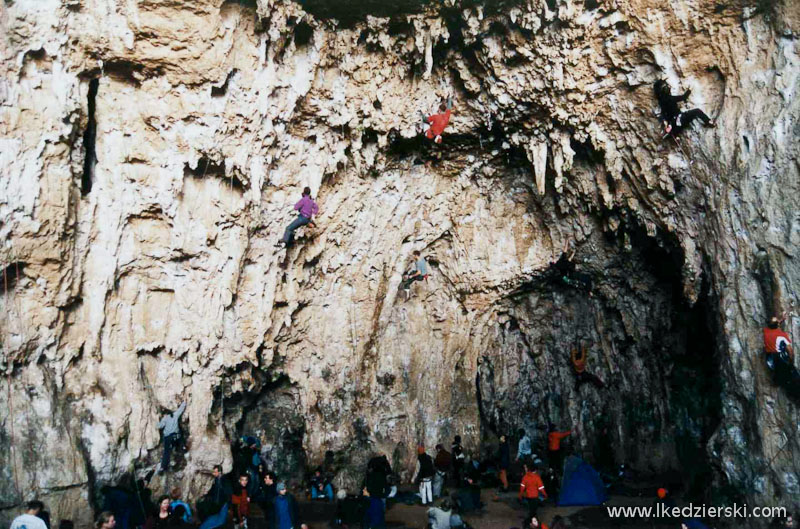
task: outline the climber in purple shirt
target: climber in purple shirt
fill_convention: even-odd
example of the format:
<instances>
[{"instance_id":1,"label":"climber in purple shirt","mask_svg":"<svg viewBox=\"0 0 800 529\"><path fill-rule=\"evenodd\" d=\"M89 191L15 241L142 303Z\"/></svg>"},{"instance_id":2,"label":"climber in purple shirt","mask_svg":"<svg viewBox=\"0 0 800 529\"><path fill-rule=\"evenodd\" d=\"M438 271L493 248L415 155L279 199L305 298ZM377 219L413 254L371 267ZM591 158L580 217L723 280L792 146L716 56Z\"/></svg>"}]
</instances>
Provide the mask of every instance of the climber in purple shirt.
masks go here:
<instances>
[{"instance_id":1,"label":"climber in purple shirt","mask_svg":"<svg viewBox=\"0 0 800 529\"><path fill-rule=\"evenodd\" d=\"M286 228L283 238L277 242L275 246L279 247L283 245L287 247L291 246L294 240L294 232L299 228L305 225L310 224L314 225L312 221L313 216L318 213L318 206L311 197L311 188L305 187L302 194L302 198L295 204L294 209L299 212L299 216Z\"/></svg>"}]
</instances>

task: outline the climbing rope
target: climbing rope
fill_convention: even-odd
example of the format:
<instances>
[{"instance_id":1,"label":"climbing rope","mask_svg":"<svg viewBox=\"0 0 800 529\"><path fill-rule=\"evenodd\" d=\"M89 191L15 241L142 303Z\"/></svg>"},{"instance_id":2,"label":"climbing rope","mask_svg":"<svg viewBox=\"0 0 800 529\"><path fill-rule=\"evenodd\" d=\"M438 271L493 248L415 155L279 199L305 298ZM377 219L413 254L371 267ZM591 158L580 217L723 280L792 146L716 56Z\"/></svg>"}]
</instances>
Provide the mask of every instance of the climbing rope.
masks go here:
<instances>
[{"instance_id":1,"label":"climbing rope","mask_svg":"<svg viewBox=\"0 0 800 529\"><path fill-rule=\"evenodd\" d=\"M16 494L18 498L21 497L19 482L19 473L17 463L14 424L15 419L13 401L13 394L11 390L11 370L6 375L7 383L7 398L9 409L10 447L9 448L11 457L13 464L13 471ZM7 267L3 267L3 288L4 306L8 299L8 286ZM10 311L5 309L6 321L5 329L9 329L8 323ZM9 357L8 350L6 344L7 340L4 341L5 357L7 361ZM16 278L18 281L19 275L18 264L17 262L16 272L17 274Z\"/></svg>"}]
</instances>

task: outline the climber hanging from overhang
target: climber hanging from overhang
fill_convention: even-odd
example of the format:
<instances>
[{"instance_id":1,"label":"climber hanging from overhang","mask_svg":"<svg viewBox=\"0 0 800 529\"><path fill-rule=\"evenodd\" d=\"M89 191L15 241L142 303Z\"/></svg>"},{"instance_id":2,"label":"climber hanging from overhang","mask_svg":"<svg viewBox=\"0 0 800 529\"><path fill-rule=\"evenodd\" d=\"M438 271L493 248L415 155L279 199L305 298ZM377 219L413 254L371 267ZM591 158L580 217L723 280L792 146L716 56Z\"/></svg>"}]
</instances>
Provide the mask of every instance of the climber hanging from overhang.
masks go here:
<instances>
[{"instance_id":1,"label":"climber hanging from overhang","mask_svg":"<svg viewBox=\"0 0 800 529\"><path fill-rule=\"evenodd\" d=\"M661 110L659 117L661 121L664 133L664 136L670 135L674 138L684 130L689 127L694 120L700 119L706 127L714 127L716 123L701 110L696 108L688 111L681 111L679 103L687 100L691 92L690 88L684 94L677 96L672 96L669 85L663 79L659 79L654 84L654 91Z\"/></svg>"},{"instance_id":2,"label":"climber hanging from overhang","mask_svg":"<svg viewBox=\"0 0 800 529\"><path fill-rule=\"evenodd\" d=\"M784 312L780 317L776 316L772 317L763 331L763 335L767 366L773 372L778 383L784 386L794 396L800 396L800 373L794 366L794 355L790 336L781 329L781 325L786 319L788 313Z\"/></svg>"},{"instance_id":3,"label":"climber hanging from overhang","mask_svg":"<svg viewBox=\"0 0 800 529\"><path fill-rule=\"evenodd\" d=\"M577 271L574 261L575 250L571 250L568 239L564 244L561 255L557 261L551 263L552 277L554 282L561 283L586 292L591 298L593 295L593 283L592 276L587 273Z\"/></svg>"},{"instance_id":4,"label":"climber hanging from overhang","mask_svg":"<svg viewBox=\"0 0 800 529\"><path fill-rule=\"evenodd\" d=\"M294 232L301 227L307 225L315 226L312 220L314 215L318 214L318 206L311 196L311 191L310 187L305 187L303 191L301 199L294 205L294 210L300 212L298 216L286 229L283 238L274 245L277 247L283 246L290 247L294 241Z\"/></svg>"},{"instance_id":5,"label":"climber hanging from overhang","mask_svg":"<svg viewBox=\"0 0 800 529\"><path fill-rule=\"evenodd\" d=\"M433 140L437 144L442 144L442 134L449 123L451 115L452 103L452 97L444 100L439 104L439 114L427 115L420 110L423 120L424 133L427 139Z\"/></svg>"},{"instance_id":6,"label":"climber hanging from overhang","mask_svg":"<svg viewBox=\"0 0 800 529\"><path fill-rule=\"evenodd\" d=\"M590 382L598 389L602 389L604 386L604 382L596 375L587 371L586 370L587 357L588 357L586 345L582 345L579 353L579 348L573 347L571 351L571 360L575 374L576 386L577 390L583 382Z\"/></svg>"}]
</instances>

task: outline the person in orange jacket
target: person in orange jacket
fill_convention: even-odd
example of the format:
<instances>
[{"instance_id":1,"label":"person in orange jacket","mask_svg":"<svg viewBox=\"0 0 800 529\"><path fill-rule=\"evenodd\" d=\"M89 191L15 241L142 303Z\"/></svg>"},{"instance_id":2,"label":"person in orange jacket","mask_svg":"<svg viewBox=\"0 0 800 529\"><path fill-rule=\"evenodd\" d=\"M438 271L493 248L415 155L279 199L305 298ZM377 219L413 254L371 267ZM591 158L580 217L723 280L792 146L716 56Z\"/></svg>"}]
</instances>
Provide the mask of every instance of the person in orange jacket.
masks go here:
<instances>
[{"instance_id":1,"label":"person in orange jacket","mask_svg":"<svg viewBox=\"0 0 800 529\"><path fill-rule=\"evenodd\" d=\"M579 388L582 383L589 382L599 389L604 388L604 382L597 376L586 371L587 355L587 346L583 345L579 354L577 348L573 348L571 351L571 360L575 374L576 380L576 389Z\"/></svg>"},{"instance_id":2,"label":"person in orange jacket","mask_svg":"<svg viewBox=\"0 0 800 529\"><path fill-rule=\"evenodd\" d=\"M523 465L524 473L519 490L518 499L528 507L528 511L530 515L535 516L539 506L548 496L541 478L530 463L526 461Z\"/></svg>"},{"instance_id":3,"label":"person in orange jacket","mask_svg":"<svg viewBox=\"0 0 800 529\"><path fill-rule=\"evenodd\" d=\"M573 433L572 430L560 432L556 430L556 424L550 423L548 430L548 458L551 468L554 468L559 475L562 471L563 455L561 445L562 440Z\"/></svg>"},{"instance_id":4,"label":"person in orange jacket","mask_svg":"<svg viewBox=\"0 0 800 529\"><path fill-rule=\"evenodd\" d=\"M425 131L426 138L432 140L437 144L442 144L442 134L449 122L451 116L452 98L449 98L446 102L442 101L439 107L440 113L427 116L422 112L423 124L429 127Z\"/></svg>"}]
</instances>

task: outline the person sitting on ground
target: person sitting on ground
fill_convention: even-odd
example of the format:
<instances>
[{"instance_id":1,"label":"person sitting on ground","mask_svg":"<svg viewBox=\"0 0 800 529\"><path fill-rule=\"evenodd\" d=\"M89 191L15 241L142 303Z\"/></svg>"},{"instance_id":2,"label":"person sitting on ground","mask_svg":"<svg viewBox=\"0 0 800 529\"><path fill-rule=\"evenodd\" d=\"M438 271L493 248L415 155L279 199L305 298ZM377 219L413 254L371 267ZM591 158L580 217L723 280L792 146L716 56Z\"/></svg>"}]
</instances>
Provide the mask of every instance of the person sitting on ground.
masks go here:
<instances>
[{"instance_id":1,"label":"person sitting on ground","mask_svg":"<svg viewBox=\"0 0 800 529\"><path fill-rule=\"evenodd\" d=\"M412 283L416 281L421 281L428 276L428 269L426 260L421 256L421 252L418 250L414 250L413 254L415 262L413 268L404 274L401 286L406 300L410 299L410 291Z\"/></svg>"},{"instance_id":2,"label":"person sitting on ground","mask_svg":"<svg viewBox=\"0 0 800 529\"><path fill-rule=\"evenodd\" d=\"M301 526L298 523L299 517L298 515L297 504L293 495L288 492L285 483L281 482L276 485L277 495L273 501L270 529L296 529Z\"/></svg>"},{"instance_id":3,"label":"person sitting on ground","mask_svg":"<svg viewBox=\"0 0 800 529\"><path fill-rule=\"evenodd\" d=\"M181 489L178 486L172 489L170 495L171 499L170 508L174 514L176 507L181 506L185 507L182 512L185 522L190 523L192 522L192 514L191 509L188 504L181 499L182 493Z\"/></svg>"},{"instance_id":4,"label":"person sitting on ground","mask_svg":"<svg viewBox=\"0 0 800 529\"><path fill-rule=\"evenodd\" d=\"M701 109L694 109L682 112L678 104L687 100L692 90L687 90L683 95L677 96L672 95L669 85L663 79L659 79L654 84L654 91L661 110L660 117L664 131L665 136L669 134L676 136L689 127L692 122L698 118L703 122L706 127L714 127L715 123Z\"/></svg>"},{"instance_id":5,"label":"person sitting on ground","mask_svg":"<svg viewBox=\"0 0 800 529\"><path fill-rule=\"evenodd\" d=\"M498 477L502 485L501 492L508 492L509 486L507 473L510 465L510 449L508 441L505 435L500 435L499 441L498 458Z\"/></svg>"},{"instance_id":6,"label":"person sitting on ground","mask_svg":"<svg viewBox=\"0 0 800 529\"><path fill-rule=\"evenodd\" d=\"M548 496L540 475L534 469L531 462L525 461L523 464L524 475L521 482L518 497L519 501L527 507L529 514L534 515L536 514L540 505Z\"/></svg>"},{"instance_id":7,"label":"person sitting on ground","mask_svg":"<svg viewBox=\"0 0 800 529\"><path fill-rule=\"evenodd\" d=\"M323 474L321 467L317 467L314 472L310 480L311 499L326 499L333 502L334 496L333 486L327 476Z\"/></svg>"},{"instance_id":8,"label":"person sitting on ground","mask_svg":"<svg viewBox=\"0 0 800 529\"><path fill-rule=\"evenodd\" d=\"M46 525L42 519L38 517L39 513L44 510L44 504L40 501L35 500L27 502L26 506L26 512L16 517L12 522L10 529L47 529Z\"/></svg>"},{"instance_id":9,"label":"person sitting on ground","mask_svg":"<svg viewBox=\"0 0 800 529\"><path fill-rule=\"evenodd\" d=\"M551 467L555 469L557 474L560 475L562 470L563 460L563 449L561 446L561 441L574 432L571 430L560 432L556 430L556 426L554 423L550 423L548 430L548 460Z\"/></svg>"},{"instance_id":10,"label":"person sitting on ground","mask_svg":"<svg viewBox=\"0 0 800 529\"><path fill-rule=\"evenodd\" d=\"M441 504L440 507L432 507L427 511L429 522L429 527L432 529L450 529L451 525L450 523L452 512L451 502L446 498Z\"/></svg>"},{"instance_id":11,"label":"person sitting on ground","mask_svg":"<svg viewBox=\"0 0 800 529\"><path fill-rule=\"evenodd\" d=\"M300 212L298 216L286 229L283 238L277 242L275 246L284 246L288 247L292 245L294 241L294 234L296 230L303 226L310 224L314 226L312 219L318 212L318 206L311 196L311 191L310 187L305 187L302 193L302 197L294 206L294 210Z\"/></svg>"},{"instance_id":12,"label":"person sitting on ground","mask_svg":"<svg viewBox=\"0 0 800 529\"><path fill-rule=\"evenodd\" d=\"M423 445L418 445L418 456L414 474L412 478L412 482L419 480L419 490L422 506L433 501L432 492L432 482L435 472L433 460L430 455L426 453Z\"/></svg>"},{"instance_id":13,"label":"person sitting on ground","mask_svg":"<svg viewBox=\"0 0 800 529\"><path fill-rule=\"evenodd\" d=\"M435 473L432 484L433 499L441 497L444 484L446 477L451 466L451 454L446 450L442 444L437 444L435 448L436 450L436 456L434 460Z\"/></svg>"},{"instance_id":14,"label":"person sitting on ground","mask_svg":"<svg viewBox=\"0 0 800 529\"><path fill-rule=\"evenodd\" d=\"M462 440L460 435L455 435L454 440L451 446L452 458L453 472L457 487L461 487L461 474L465 460L465 455L462 444Z\"/></svg>"},{"instance_id":15,"label":"person sitting on ground","mask_svg":"<svg viewBox=\"0 0 800 529\"><path fill-rule=\"evenodd\" d=\"M455 494L456 503L460 513L469 513L480 510L483 506L481 499L481 489L477 482L476 477L473 473L467 473L464 477L465 484Z\"/></svg>"},{"instance_id":16,"label":"person sitting on ground","mask_svg":"<svg viewBox=\"0 0 800 529\"><path fill-rule=\"evenodd\" d=\"M575 375L576 385L576 389L579 388L582 383L589 382L599 389L604 388L604 382L597 376L586 371L587 355L587 345L582 345L579 353L577 348L573 347L571 351L571 360Z\"/></svg>"},{"instance_id":17,"label":"person sitting on ground","mask_svg":"<svg viewBox=\"0 0 800 529\"><path fill-rule=\"evenodd\" d=\"M96 520L94 525L95 529L115 529L116 525L116 521L114 516L112 512L108 511L102 511L98 516Z\"/></svg>"},{"instance_id":18,"label":"person sitting on ground","mask_svg":"<svg viewBox=\"0 0 800 529\"><path fill-rule=\"evenodd\" d=\"M423 126L427 127L425 131L425 135L429 140L433 140L436 144L442 144L442 134L449 123L451 115L452 102L452 98L448 98L440 103L439 108L440 113L427 116L422 112L423 122Z\"/></svg>"},{"instance_id":19,"label":"person sitting on ground","mask_svg":"<svg viewBox=\"0 0 800 529\"><path fill-rule=\"evenodd\" d=\"M459 513L457 506L452 503L450 505L451 509L450 524L451 529L458 529L466 527L466 525Z\"/></svg>"},{"instance_id":20,"label":"person sitting on ground","mask_svg":"<svg viewBox=\"0 0 800 529\"><path fill-rule=\"evenodd\" d=\"M162 458L161 467L158 474L162 474L168 470L170 465L170 455L174 447L178 446L180 442L179 435L179 420L186 407L186 401L183 401L175 412L165 415L158 424L158 428L162 431L162 435L164 447Z\"/></svg>"},{"instance_id":21,"label":"person sitting on ground","mask_svg":"<svg viewBox=\"0 0 800 529\"><path fill-rule=\"evenodd\" d=\"M539 520L536 514L531 514L523 523L523 529L549 529L547 525L539 521Z\"/></svg>"},{"instance_id":22,"label":"person sitting on ground","mask_svg":"<svg viewBox=\"0 0 800 529\"><path fill-rule=\"evenodd\" d=\"M250 500L248 492L249 477L249 473L241 473L236 484L234 486L231 501L233 507L233 517L235 527L247 527L247 520L249 516L250 508Z\"/></svg>"},{"instance_id":23,"label":"person sitting on ground","mask_svg":"<svg viewBox=\"0 0 800 529\"><path fill-rule=\"evenodd\" d=\"M385 526L385 506L383 500L370 495L368 490L365 486L362 491L362 496L364 499L364 516L362 524L362 529L383 529Z\"/></svg>"},{"instance_id":24,"label":"person sitting on ground","mask_svg":"<svg viewBox=\"0 0 800 529\"><path fill-rule=\"evenodd\" d=\"M170 514L171 514L170 507L171 502L169 496L164 495L159 498L156 506L157 510L149 516L145 525L145 529L160 529L168 527Z\"/></svg>"},{"instance_id":25,"label":"person sitting on ground","mask_svg":"<svg viewBox=\"0 0 800 529\"><path fill-rule=\"evenodd\" d=\"M531 442L530 438L524 429L519 429L518 434L520 438L518 442L518 448L515 460L518 461L523 461L528 458L532 457Z\"/></svg>"}]
</instances>

